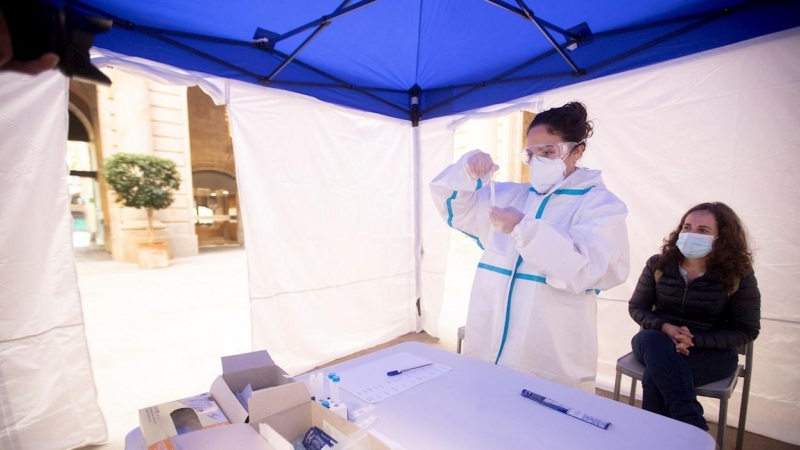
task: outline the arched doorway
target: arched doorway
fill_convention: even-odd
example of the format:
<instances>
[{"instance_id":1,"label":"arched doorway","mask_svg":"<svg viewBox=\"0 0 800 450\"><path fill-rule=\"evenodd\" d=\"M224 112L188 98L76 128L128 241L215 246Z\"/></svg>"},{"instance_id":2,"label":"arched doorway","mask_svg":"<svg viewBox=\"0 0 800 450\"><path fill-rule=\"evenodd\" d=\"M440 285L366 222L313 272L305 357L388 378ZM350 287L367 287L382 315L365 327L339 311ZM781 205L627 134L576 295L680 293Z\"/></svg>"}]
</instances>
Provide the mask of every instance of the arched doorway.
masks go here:
<instances>
[{"instance_id":1,"label":"arched doorway","mask_svg":"<svg viewBox=\"0 0 800 450\"><path fill-rule=\"evenodd\" d=\"M241 245L241 234L239 228L239 212L236 179L230 175L222 172L210 170L193 172L195 220L195 229L200 247L204 247L224 245Z\"/></svg>"},{"instance_id":2,"label":"arched doorway","mask_svg":"<svg viewBox=\"0 0 800 450\"><path fill-rule=\"evenodd\" d=\"M68 108L69 120L67 150L67 162L69 169L68 185L70 197L70 210L73 221L73 245L76 249L89 248L103 248L105 240L102 202L97 177L97 158L93 127L86 113L71 101Z\"/></svg>"}]
</instances>

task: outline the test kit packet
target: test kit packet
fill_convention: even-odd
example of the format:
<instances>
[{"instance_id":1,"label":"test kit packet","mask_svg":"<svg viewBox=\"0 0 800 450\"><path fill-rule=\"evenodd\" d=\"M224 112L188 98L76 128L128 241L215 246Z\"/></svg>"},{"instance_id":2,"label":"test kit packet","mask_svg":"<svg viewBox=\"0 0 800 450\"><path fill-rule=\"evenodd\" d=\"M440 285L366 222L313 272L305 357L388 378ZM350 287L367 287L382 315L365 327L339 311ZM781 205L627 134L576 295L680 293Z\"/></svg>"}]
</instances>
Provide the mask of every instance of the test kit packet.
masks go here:
<instances>
[{"instance_id":1,"label":"test kit packet","mask_svg":"<svg viewBox=\"0 0 800 450\"><path fill-rule=\"evenodd\" d=\"M189 433L196 431L229 424L228 420L215 402L210 398L209 393L198 395L161 404L145 408L139 410L140 427L148 450L174 450L175 448L170 438L175 436Z\"/></svg>"}]
</instances>

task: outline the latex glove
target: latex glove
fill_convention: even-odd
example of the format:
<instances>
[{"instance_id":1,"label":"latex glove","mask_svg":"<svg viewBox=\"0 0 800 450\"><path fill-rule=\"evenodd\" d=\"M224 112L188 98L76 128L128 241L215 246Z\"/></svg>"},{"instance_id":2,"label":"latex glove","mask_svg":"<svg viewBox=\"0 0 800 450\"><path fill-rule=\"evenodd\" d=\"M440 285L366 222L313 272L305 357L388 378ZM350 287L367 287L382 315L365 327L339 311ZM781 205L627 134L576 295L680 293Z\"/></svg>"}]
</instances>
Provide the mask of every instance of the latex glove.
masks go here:
<instances>
[{"instance_id":1,"label":"latex glove","mask_svg":"<svg viewBox=\"0 0 800 450\"><path fill-rule=\"evenodd\" d=\"M466 169L471 178L477 179L481 178L488 174L490 174L499 169L499 166L494 163L490 155L481 151L479 151L468 158L466 162Z\"/></svg>"},{"instance_id":2,"label":"latex glove","mask_svg":"<svg viewBox=\"0 0 800 450\"><path fill-rule=\"evenodd\" d=\"M494 228L503 233L510 234L514 228L523 218L524 214L512 206L501 208L493 207L490 209L489 216L490 222Z\"/></svg>"}]
</instances>

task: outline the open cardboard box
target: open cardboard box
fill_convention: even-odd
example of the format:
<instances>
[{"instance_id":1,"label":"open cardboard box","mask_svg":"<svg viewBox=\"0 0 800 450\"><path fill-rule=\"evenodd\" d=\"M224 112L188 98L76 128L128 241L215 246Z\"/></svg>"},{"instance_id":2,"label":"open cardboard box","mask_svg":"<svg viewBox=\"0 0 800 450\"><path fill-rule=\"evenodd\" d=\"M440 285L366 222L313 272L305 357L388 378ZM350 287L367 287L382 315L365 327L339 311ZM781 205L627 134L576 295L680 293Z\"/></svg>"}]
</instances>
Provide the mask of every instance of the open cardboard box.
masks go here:
<instances>
[{"instance_id":1,"label":"open cardboard box","mask_svg":"<svg viewBox=\"0 0 800 450\"><path fill-rule=\"evenodd\" d=\"M222 357L222 374L213 382L209 393L165 403L140 410L140 427L148 450L171 450L176 449L175 442L185 441L182 448L211 449L215 446L199 446L191 443L203 441L217 444L219 448L228 448L223 444L230 436L236 435L243 439L249 438L238 427L224 430L228 424L244 424L251 420L263 417L262 411L271 400L265 393L275 386L282 386L295 382L283 370L276 366L267 352L262 350L238 355ZM246 409L235 395L243 391L249 383L252 389L252 395L245 400ZM204 439L187 438L183 436L202 432ZM240 448L258 449L258 446ZM258 440L264 441L256 432Z\"/></svg>"},{"instance_id":2,"label":"open cardboard box","mask_svg":"<svg viewBox=\"0 0 800 450\"><path fill-rule=\"evenodd\" d=\"M232 424L226 426L211 428L177 436L170 438L175 450L216 450L225 449L248 450L274 450L273 447L248 424Z\"/></svg>"},{"instance_id":3,"label":"open cardboard box","mask_svg":"<svg viewBox=\"0 0 800 450\"><path fill-rule=\"evenodd\" d=\"M276 366L267 352L263 350L244 354L222 357L223 374L213 382L210 391L211 395L231 423L251 423L256 422L261 418L260 413L265 403L271 400L266 395L272 387L287 385L294 382L280 367ZM245 399L247 407L246 409L235 395L244 390L249 383L252 389L252 395Z\"/></svg>"},{"instance_id":4,"label":"open cardboard box","mask_svg":"<svg viewBox=\"0 0 800 450\"><path fill-rule=\"evenodd\" d=\"M357 450L391 450L388 446L378 439L315 401L311 400L310 392L304 383L295 383L266 390L257 410L251 410L251 425L258 428L260 433L275 450L294 450L292 442L303 438L312 425L324 431L339 442L335 448L341 445L348 449ZM356 440L352 447L344 444ZM257 415L259 420L252 420Z\"/></svg>"}]
</instances>

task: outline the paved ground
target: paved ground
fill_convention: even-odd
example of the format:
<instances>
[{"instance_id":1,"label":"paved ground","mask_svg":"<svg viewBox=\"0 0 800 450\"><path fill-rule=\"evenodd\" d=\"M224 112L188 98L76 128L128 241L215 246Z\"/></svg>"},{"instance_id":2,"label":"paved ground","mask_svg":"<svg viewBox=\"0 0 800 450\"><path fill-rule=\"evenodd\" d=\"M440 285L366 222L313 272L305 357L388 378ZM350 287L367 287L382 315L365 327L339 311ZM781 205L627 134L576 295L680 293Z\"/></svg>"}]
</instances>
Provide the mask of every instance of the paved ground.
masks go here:
<instances>
[{"instance_id":1,"label":"paved ground","mask_svg":"<svg viewBox=\"0 0 800 450\"><path fill-rule=\"evenodd\" d=\"M175 259L169 269L141 270L135 264L113 263L105 253L97 251L81 251L77 254L78 270L87 334L99 399L109 429L109 442L92 450L123 450L125 434L138 426L138 409L148 406L206 391L221 369L219 356L251 351L250 319L245 251L237 247L203 249L197 257ZM439 339L423 334L412 334L378 347L354 354L350 358L406 340L414 340L454 351L457 328L465 323L468 292L479 255L473 242L453 232L451 256L449 262ZM747 433L745 449L787 450L800 448ZM726 449L734 449L735 429L729 428ZM712 435L717 435L712 425Z\"/></svg>"},{"instance_id":2,"label":"paved ground","mask_svg":"<svg viewBox=\"0 0 800 450\"><path fill-rule=\"evenodd\" d=\"M87 334L100 404L106 418L109 431L109 443L97 449L110 450L124 449L124 435L138 425L138 409L167 401L208 391L211 383L221 371L219 356L251 351L250 318L245 254L242 248L205 250L197 257L175 259L169 268L144 271L133 264L115 263L99 254L79 255L78 272Z\"/></svg>"}]
</instances>

